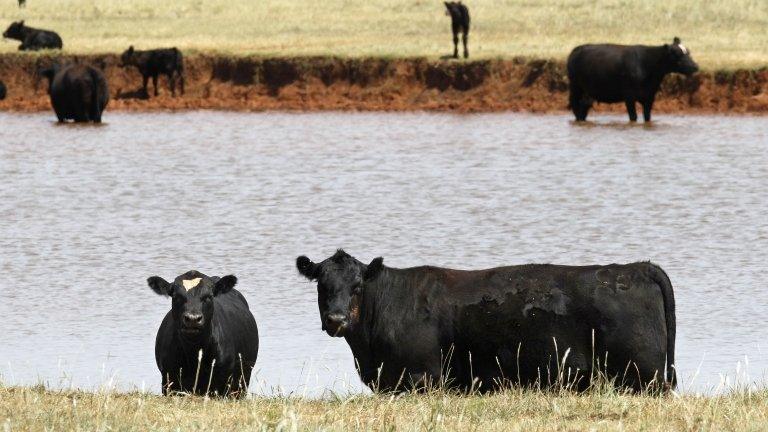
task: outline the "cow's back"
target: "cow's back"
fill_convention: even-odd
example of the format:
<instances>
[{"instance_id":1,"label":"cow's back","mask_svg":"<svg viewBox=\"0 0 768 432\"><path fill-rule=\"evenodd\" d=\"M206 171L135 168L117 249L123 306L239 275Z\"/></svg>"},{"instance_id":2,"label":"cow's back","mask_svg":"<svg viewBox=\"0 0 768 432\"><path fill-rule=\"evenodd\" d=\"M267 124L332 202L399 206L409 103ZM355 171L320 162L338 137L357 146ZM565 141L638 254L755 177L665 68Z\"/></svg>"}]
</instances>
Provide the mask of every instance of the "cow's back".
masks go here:
<instances>
[{"instance_id":1,"label":"cow's back","mask_svg":"<svg viewBox=\"0 0 768 432\"><path fill-rule=\"evenodd\" d=\"M543 359L560 357L569 349L568 367L585 371L591 369L593 356L603 357L609 352L609 372L618 375L629 362L635 362L643 373L642 381L649 381L654 373L663 374L668 347L674 349L667 336L668 332L674 332L674 317L668 315L663 290L651 275L651 263L634 263L625 265L589 266L580 267L549 265L531 265L499 268L470 274L466 279L446 288L446 294L454 303L451 308L451 325L455 330L452 343L471 352L477 364L486 363L486 369L492 371L497 361L510 368L519 368L522 375L534 378L541 367L557 367L557 363L548 365Z\"/></svg>"},{"instance_id":2,"label":"cow's back","mask_svg":"<svg viewBox=\"0 0 768 432\"><path fill-rule=\"evenodd\" d=\"M592 44L577 46L569 56L567 62L567 72L571 85L580 86L592 97L601 102L618 102L623 101L624 91L636 77L633 71L636 67L638 60L635 52L642 47L608 44Z\"/></svg>"},{"instance_id":3,"label":"cow's back","mask_svg":"<svg viewBox=\"0 0 768 432\"><path fill-rule=\"evenodd\" d=\"M649 275L649 263L633 263L621 265L566 266L542 264L502 267L480 271L460 272L449 270L447 274L455 273L444 281L444 299L461 310L491 303L496 304L501 314L529 319L532 311L563 317L572 316L587 320L590 313L612 314L618 306L628 312L637 305L644 306L650 298L655 305L662 300L658 288Z\"/></svg>"}]
</instances>

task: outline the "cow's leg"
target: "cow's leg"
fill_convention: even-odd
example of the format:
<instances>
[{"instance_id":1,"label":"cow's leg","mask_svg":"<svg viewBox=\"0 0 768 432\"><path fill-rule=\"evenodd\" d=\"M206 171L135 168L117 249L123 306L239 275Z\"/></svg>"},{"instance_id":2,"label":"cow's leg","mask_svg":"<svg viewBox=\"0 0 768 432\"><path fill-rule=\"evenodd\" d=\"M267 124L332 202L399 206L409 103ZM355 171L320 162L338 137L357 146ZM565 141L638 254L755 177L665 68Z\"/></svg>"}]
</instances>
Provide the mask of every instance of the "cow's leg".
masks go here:
<instances>
[{"instance_id":1,"label":"cow's leg","mask_svg":"<svg viewBox=\"0 0 768 432\"><path fill-rule=\"evenodd\" d=\"M628 115L631 122L635 122L637 121L636 102L633 98L626 98L625 103Z\"/></svg>"},{"instance_id":2,"label":"cow's leg","mask_svg":"<svg viewBox=\"0 0 768 432\"><path fill-rule=\"evenodd\" d=\"M157 74L153 74L152 76L152 80L154 89L154 95L157 96L159 95L158 87L157 83L158 79L158 75Z\"/></svg>"},{"instance_id":3,"label":"cow's leg","mask_svg":"<svg viewBox=\"0 0 768 432\"><path fill-rule=\"evenodd\" d=\"M468 48L468 31L465 30L463 33L463 38L464 58L468 58L469 57Z\"/></svg>"},{"instance_id":4,"label":"cow's leg","mask_svg":"<svg viewBox=\"0 0 768 432\"><path fill-rule=\"evenodd\" d=\"M179 81L180 91L183 96L185 92L185 82L183 73L180 71L177 72L178 74Z\"/></svg>"},{"instance_id":5,"label":"cow's leg","mask_svg":"<svg viewBox=\"0 0 768 432\"><path fill-rule=\"evenodd\" d=\"M569 102L573 113L577 121L585 121L589 110L589 105L585 103L583 91L577 84L571 83L570 87Z\"/></svg>"},{"instance_id":6,"label":"cow's leg","mask_svg":"<svg viewBox=\"0 0 768 432\"><path fill-rule=\"evenodd\" d=\"M169 83L169 86L171 91L172 97L175 97L175 79L174 72L171 72L167 74Z\"/></svg>"},{"instance_id":7,"label":"cow's leg","mask_svg":"<svg viewBox=\"0 0 768 432\"><path fill-rule=\"evenodd\" d=\"M643 110L644 121L646 122L650 122L651 120L651 111L654 103L654 99L653 95L642 102Z\"/></svg>"},{"instance_id":8,"label":"cow's leg","mask_svg":"<svg viewBox=\"0 0 768 432\"><path fill-rule=\"evenodd\" d=\"M149 76L147 75L142 75L142 87L143 93L148 96L149 96L148 89L148 84Z\"/></svg>"},{"instance_id":9,"label":"cow's leg","mask_svg":"<svg viewBox=\"0 0 768 432\"><path fill-rule=\"evenodd\" d=\"M458 31L457 29L453 29L453 39L454 49L453 58L458 58L458 46L459 40Z\"/></svg>"}]
</instances>

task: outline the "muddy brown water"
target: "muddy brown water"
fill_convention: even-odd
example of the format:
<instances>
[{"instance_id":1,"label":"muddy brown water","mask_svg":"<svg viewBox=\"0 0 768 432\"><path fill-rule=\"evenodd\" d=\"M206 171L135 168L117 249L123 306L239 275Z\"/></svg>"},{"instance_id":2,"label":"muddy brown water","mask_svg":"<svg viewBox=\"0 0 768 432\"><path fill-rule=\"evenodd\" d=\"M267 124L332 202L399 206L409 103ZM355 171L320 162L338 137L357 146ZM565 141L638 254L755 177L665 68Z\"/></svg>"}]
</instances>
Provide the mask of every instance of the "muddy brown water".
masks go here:
<instances>
[{"instance_id":1,"label":"muddy brown water","mask_svg":"<svg viewBox=\"0 0 768 432\"><path fill-rule=\"evenodd\" d=\"M250 114L199 112L195 113L108 114L102 127L57 126L49 114L0 114L0 373L4 384L46 384L56 387L143 389L158 393L161 381L154 362L154 335L171 302L152 293L143 281L152 274L171 278L193 267L209 274L235 273L258 321L262 340L252 392L320 395L327 391L362 391L345 341L326 336L320 329L314 286L297 275L293 260L301 253L320 260L341 246L365 262L381 254L389 266L431 264L464 269L533 262L584 264L652 260L667 269L676 291L678 324L677 364L685 391L716 391L726 383L765 383L768 372L768 290L765 283L768 254L768 136L764 117L660 116L652 127L627 125L623 116L600 116L598 122L578 127L567 116L402 114Z\"/></svg>"}]
</instances>

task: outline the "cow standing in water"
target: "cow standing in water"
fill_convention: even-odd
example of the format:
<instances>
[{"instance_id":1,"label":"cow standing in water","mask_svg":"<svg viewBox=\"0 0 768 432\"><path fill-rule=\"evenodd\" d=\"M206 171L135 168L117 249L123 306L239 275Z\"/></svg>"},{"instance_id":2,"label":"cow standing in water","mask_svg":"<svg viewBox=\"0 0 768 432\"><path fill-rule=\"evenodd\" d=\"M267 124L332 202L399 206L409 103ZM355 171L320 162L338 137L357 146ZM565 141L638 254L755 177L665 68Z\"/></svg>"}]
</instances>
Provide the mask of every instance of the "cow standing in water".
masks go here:
<instances>
[{"instance_id":1,"label":"cow standing in water","mask_svg":"<svg viewBox=\"0 0 768 432\"><path fill-rule=\"evenodd\" d=\"M469 271L427 266L400 269L385 267L381 257L366 265L340 249L331 257L317 264L305 256L297 257L296 265L302 276L317 282L318 302L322 329L330 336L344 337L351 348L358 372L363 382L376 392L418 389L441 384L464 391L490 391L511 385L548 387L560 383L582 390L588 388L593 377L600 371L613 380L616 386L637 391L674 387L675 306L672 285L662 268L648 262L619 265L567 266L535 264Z\"/></svg>"},{"instance_id":2,"label":"cow standing in water","mask_svg":"<svg viewBox=\"0 0 768 432\"><path fill-rule=\"evenodd\" d=\"M103 112L109 102L109 92L107 82L101 70L89 65L72 64L63 66L56 65L39 71L40 75L48 79L48 91L53 109L60 123L70 120L77 122L88 122L101 123Z\"/></svg>"},{"instance_id":3,"label":"cow standing in water","mask_svg":"<svg viewBox=\"0 0 768 432\"><path fill-rule=\"evenodd\" d=\"M607 44L578 46L570 54L567 61L567 68L570 90L569 105L578 121L585 121L594 101L609 103L625 103L630 121L637 122L636 103L642 104L644 120L649 123L656 94L665 76L670 73L680 73L689 76L698 71L698 66L693 60L689 51L676 36L671 45L653 46L636 45L632 46Z\"/></svg>"},{"instance_id":4,"label":"cow standing in water","mask_svg":"<svg viewBox=\"0 0 768 432\"><path fill-rule=\"evenodd\" d=\"M179 82L181 94L184 95L184 70L182 53L176 48L145 50L147 51L136 50L131 45L121 56L122 67L135 66L140 72L142 76L142 86L144 93L148 95L148 91L147 87L150 76L153 83L155 96L159 95L157 82L159 74L163 74L168 77L169 85L172 95L175 96L176 79Z\"/></svg>"},{"instance_id":5,"label":"cow standing in water","mask_svg":"<svg viewBox=\"0 0 768 432\"><path fill-rule=\"evenodd\" d=\"M231 396L242 397L246 395L252 371L257 358L259 342L257 325L244 296L234 287L238 279L232 275L221 277L210 277L193 270L178 276L172 284L157 276L150 277L147 282L149 286L155 293L172 298L172 307L163 320L157 334L155 349L156 362L162 376L162 388L165 395L182 392L204 395Z\"/></svg>"},{"instance_id":6,"label":"cow standing in water","mask_svg":"<svg viewBox=\"0 0 768 432\"><path fill-rule=\"evenodd\" d=\"M468 58L468 35L470 27L470 15L467 7L459 1L460 2L444 2L447 9L445 14L451 16L453 38L454 50L453 57L458 59L458 51L459 33L462 33L463 47L464 49L463 54L464 58Z\"/></svg>"}]
</instances>

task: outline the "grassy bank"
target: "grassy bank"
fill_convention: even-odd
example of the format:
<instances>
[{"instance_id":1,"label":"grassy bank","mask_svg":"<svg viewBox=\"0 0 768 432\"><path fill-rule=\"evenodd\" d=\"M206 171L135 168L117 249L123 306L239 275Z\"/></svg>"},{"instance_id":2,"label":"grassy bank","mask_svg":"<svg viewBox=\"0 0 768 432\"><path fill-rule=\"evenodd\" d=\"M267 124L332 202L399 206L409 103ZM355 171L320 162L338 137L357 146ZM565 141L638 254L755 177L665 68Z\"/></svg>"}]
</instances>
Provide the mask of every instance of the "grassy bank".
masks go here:
<instances>
[{"instance_id":1,"label":"grassy bank","mask_svg":"<svg viewBox=\"0 0 768 432\"><path fill-rule=\"evenodd\" d=\"M18 9L14 0L0 3L0 26L4 29L12 20L26 19L28 25L54 29L62 35L66 52L78 53L117 52L134 43L137 47L176 46L189 51L276 56L318 55L396 57L426 56L436 58L451 51L450 19L444 15L442 2L435 0L330 0L319 2L312 0L182 0L171 2L143 0L28 0L27 9ZM642 2L619 0L467 0L473 17L470 48L473 58L511 57L564 58L573 46L590 41L661 44L679 35L705 69L768 66L768 2L761 0L716 0L704 2L689 0L649 0ZM18 44L14 41L1 41L0 52L15 51Z\"/></svg>"},{"instance_id":2,"label":"grassy bank","mask_svg":"<svg viewBox=\"0 0 768 432\"><path fill-rule=\"evenodd\" d=\"M619 395L608 392L596 392L581 396L569 393L551 394L513 390L491 396L458 396L437 392L428 395L384 396L357 396L327 400L312 400L293 398L255 398L243 401L221 401L187 397L167 398L139 393L123 394L110 393L54 392L38 388L0 388L0 423L5 431L22 430L183 430L362 430L534 431L539 430L642 430L650 431L703 430L763 431L768 423L768 391L754 394L739 393L720 397L676 396L652 397Z\"/></svg>"}]
</instances>

